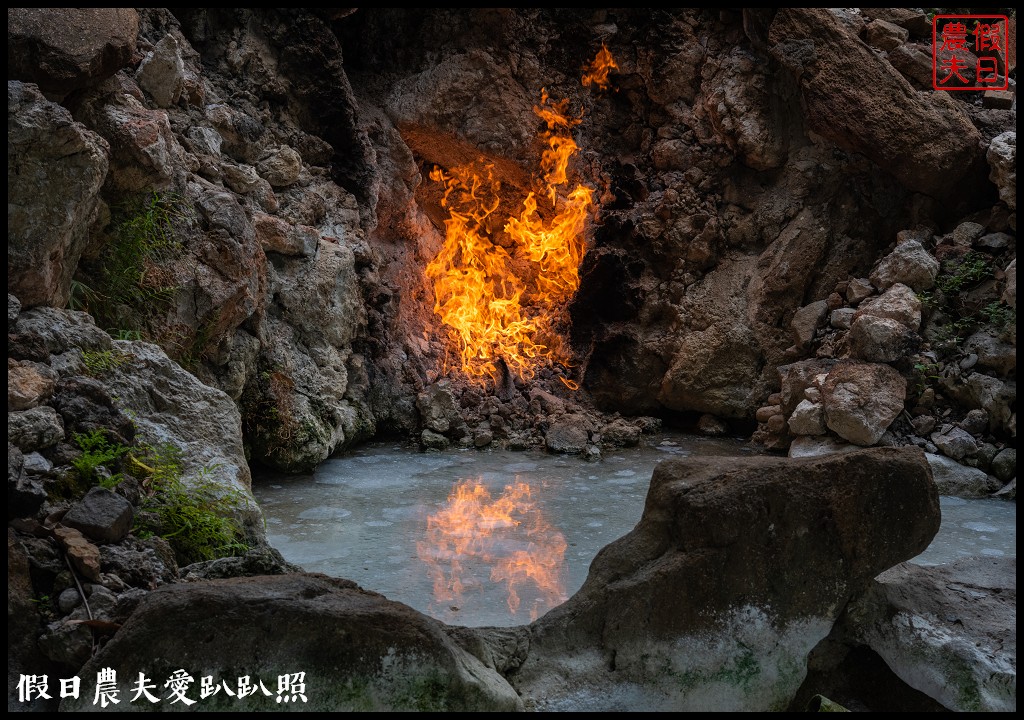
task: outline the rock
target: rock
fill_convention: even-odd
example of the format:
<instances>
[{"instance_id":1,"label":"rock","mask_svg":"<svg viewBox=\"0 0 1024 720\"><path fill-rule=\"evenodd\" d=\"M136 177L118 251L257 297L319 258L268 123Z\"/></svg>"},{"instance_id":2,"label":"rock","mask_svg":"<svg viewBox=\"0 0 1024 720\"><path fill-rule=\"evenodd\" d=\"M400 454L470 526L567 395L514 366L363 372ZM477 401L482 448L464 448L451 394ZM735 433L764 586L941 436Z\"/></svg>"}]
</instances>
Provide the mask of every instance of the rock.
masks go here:
<instances>
[{"instance_id":1,"label":"rock","mask_svg":"<svg viewBox=\"0 0 1024 720\"><path fill-rule=\"evenodd\" d=\"M549 452L568 454L579 454L585 451L589 441L589 435L588 430L589 422L585 416L580 414L565 414L554 419L545 434L545 445Z\"/></svg>"},{"instance_id":2,"label":"rock","mask_svg":"<svg viewBox=\"0 0 1024 720\"><path fill-rule=\"evenodd\" d=\"M877 19L866 24L865 29L867 43L882 50L890 51L906 42L909 37L909 30L884 20Z\"/></svg>"},{"instance_id":3,"label":"rock","mask_svg":"<svg viewBox=\"0 0 1024 720\"><path fill-rule=\"evenodd\" d=\"M108 171L108 145L103 139L74 120L66 109L46 100L34 86L8 80L8 289L26 309L38 305L65 306L70 296L71 280L88 239L89 229L99 210L99 192ZM25 13L48 12L44 10L25 9Z\"/></svg>"},{"instance_id":4,"label":"rock","mask_svg":"<svg viewBox=\"0 0 1024 720\"><path fill-rule=\"evenodd\" d=\"M17 320L21 310L21 304L17 297L9 293L8 296L8 319L9 327L14 326Z\"/></svg>"},{"instance_id":5,"label":"rock","mask_svg":"<svg viewBox=\"0 0 1024 720\"><path fill-rule=\"evenodd\" d=\"M855 36L834 15L823 9L784 9L775 14L769 33L770 53L794 75L800 85L808 127L846 149L862 153L895 176L909 189L942 198L954 189L978 155L981 136L957 102L944 93L915 93L904 78Z\"/></svg>"},{"instance_id":6,"label":"rock","mask_svg":"<svg viewBox=\"0 0 1024 720\"><path fill-rule=\"evenodd\" d=\"M932 288L940 268L940 262L927 251L918 240L908 240L898 244L894 250L880 261L871 275L871 281L880 288L886 289L898 283L908 286L917 293Z\"/></svg>"},{"instance_id":7,"label":"rock","mask_svg":"<svg viewBox=\"0 0 1024 720\"><path fill-rule=\"evenodd\" d=\"M855 639L873 649L904 682L955 712L1013 712L1016 708L1016 558L971 557L937 567L922 567L905 562L881 574L864 595L852 603L847 620Z\"/></svg>"},{"instance_id":8,"label":"rock","mask_svg":"<svg viewBox=\"0 0 1024 720\"><path fill-rule=\"evenodd\" d=\"M1015 493L1016 479L1015 477L1001 489L993 494L993 497L997 497L1006 500L1015 501Z\"/></svg>"},{"instance_id":9,"label":"rock","mask_svg":"<svg viewBox=\"0 0 1024 720\"><path fill-rule=\"evenodd\" d=\"M114 349L124 354L126 362L105 373L104 383L110 395L118 398L118 407L132 414L137 441L157 445L170 442L181 450L181 478L186 487L200 481L216 492L231 494L234 499L232 511L246 533L250 544L265 544L265 533L262 515L251 493L251 477L242 444L241 419L237 407L225 393L204 384L173 361L157 346L142 342L114 341Z\"/></svg>"},{"instance_id":10,"label":"rock","mask_svg":"<svg viewBox=\"0 0 1024 720\"><path fill-rule=\"evenodd\" d=\"M1004 272L1005 278L1005 289L1001 297L1002 302L1015 309L1015 257L1007 267Z\"/></svg>"},{"instance_id":11,"label":"rock","mask_svg":"<svg viewBox=\"0 0 1024 720\"><path fill-rule=\"evenodd\" d=\"M475 447L482 448L490 445L493 441L493 433L489 428L483 427L474 431L473 436L473 443Z\"/></svg>"},{"instance_id":12,"label":"rock","mask_svg":"<svg viewBox=\"0 0 1024 720\"><path fill-rule=\"evenodd\" d=\"M626 420L619 418L606 425L601 430L601 443L607 446L618 447L632 447L639 444L642 431L639 426Z\"/></svg>"},{"instance_id":13,"label":"rock","mask_svg":"<svg viewBox=\"0 0 1024 720\"><path fill-rule=\"evenodd\" d=\"M891 65L899 71L902 75L919 89L931 87L933 82L933 63L931 51L926 51L916 44L908 43L895 48L888 53L888 59Z\"/></svg>"},{"instance_id":14,"label":"rock","mask_svg":"<svg viewBox=\"0 0 1024 720\"><path fill-rule=\"evenodd\" d=\"M793 458L805 458L820 457L854 451L862 449L860 446L840 441L828 436L799 436L794 438L788 450L788 457Z\"/></svg>"},{"instance_id":15,"label":"rock","mask_svg":"<svg viewBox=\"0 0 1024 720\"><path fill-rule=\"evenodd\" d=\"M8 363L8 411L26 410L36 406L50 397L54 391L55 375L47 365L30 361L19 361L9 358Z\"/></svg>"},{"instance_id":16,"label":"rock","mask_svg":"<svg viewBox=\"0 0 1024 720\"><path fill-rule=\"evenodd\" d=\"M655 468L644 515L634 530L599 553L580 592L530 626L527 655L510 679L530 710L687 710L762 711L786 705L804 679L808 652L827 635L848 597L865 586L883 569L923 551L939 528L938 498L920 450L883 448L804 460L764 457L731 459L727 469L715 458L669 459Z\"/></svg>"},{"instance_id":17,"label":"rock","mask_svg":"<svg viewBox=\"0 0 1024 720\"><path fill-rule=\"evenodd\" d=\"M446 450L450 447L450 442L448 438L441 434L425 427L421 433L420 442L424 449L442 450Z\"/></svg>"},{"instance_id":18,"label":"rock","mask_svg":"<svg viewBox=\"0 0 1024 720\"><path fill-rule=\"evenodd\" d=\"M1015 95L1013 91L999 90L985 90L982 96L982 106L986 108L1007 109L1012 108L1015 100Z\"/></svg>"},{"instance_id":19,"label":"rock","mask_svg":"<svg viewBox=\"0 0 1024 720\"><path fill-rule=\"evenodd\" d=\"M942 389L958 403L968 409L985 409L989 414L991 432L1011 432L1014 423L1013 419L1016 394L1016 381L1004 381L974 371L964 379L959 380L948 378L942 379Z\"/></svg>"},{"instance_id":20,"label":"rock","mask_svg":"<svg viewBox=\"0 0 1024 720\"><path fill-rule=\"evenodd\" d=\"M57 621L49 624L44 632L38 636L38 644L41 651L49 659L74 672L73 668L80 668L89 658L92 652L94 643L92 631L85 624Z\"/></svg>"},{"instance_id":21,"label":"rock","mask_svg":"<svg viewBox=\"0 0 1024 720\"><path fill-rule=\"evenodd\" d=\"M38 347L43 360L52 355L60 355L74 350L80 357L82 352L107 352L113 347L111 337L96 326L92 317L84 312L64 311L49 307L38 307L22 312L19 316L15 329L16 334L23 338L30 338L32 343Z\"/></svg>"},{"instance_id":22,"label":"rock","mask_svg":"<svg viewBox=\"0 0 1024 720\"><path fill-rule=\"evenodd\" d=\"M915 333L920 328L921 318L921 303L916 294L912 289L901 283L896 283L891 286L879 297L866 300L859 306L854 316L854 320L865 315L896 320Z\"/></svg>"},{"instance_id":23,"label":"rock","mask_svg":"<svg viewBox=\"0 0 1024 720\"><path fill-rule=\"evenodd\" d=\"M919 9L913 8L864 8L863 13L867 16L877 21L881 20L898 26L907 30L915 37L931 39L932 33L932 24L926 14Z\"/></svg>"},{"instance_id":24,"label":"rock","mask_svg":"<svg viewBox=\"0 0 1024 720\"><path fill-rule=\"evenodd\" d=\"M875 289L873 285L865 278L856 278L850 280L847 287L846 296L848 302L852 305L856 305L874 293Z\"/></svg>"},{"instance_id":25,"label":"rock","mask_svg":"<svg viewBox=\"0 0 1024 720\"><path fill-rule=\"evenodd\" d=\"M429 429L438 433L447 433L462 422L458 404L447 381L442 381L429 387L417 397L417 406L420 411L423 424Z\"/></svg>"},{"instance_id":26,"label":"rock","mask_svg":"<svg viewBox=\"0 0 1024 720\"><path fill-rule=\"evenodd\" d=\"M260 213L255 213L253 219L253 226L256 232L256 236L265 252L291 256L307 257L316 253L320 240L320 234L313 228L302 225L291 225L277 217Z\"/></svg>"},{"instance_id":27,"label":"rock","mask_svg":"<svg viewBox=\"0 0 1024 720\"><path fill-rule=\"evenodd\" d=\"M83 111L85 121L109 143L111 149L109 182L116 191L123 193L145 193L168 190L184 172L183 151L174 136L167 111L149 109L133 96L122 93L116 103L104 103L98 106L87 106Z\"/></svg>"},{"instance_id":28,"label":"rock","mask_svg":"<svg viewBox=\"0 0 1024 720\"><path fill-rule=\"evenodd\" d=\"M18 447L9 442L8 447L7 519L33 517L47 499L48 495L42 483L39 479L28 474L25 470L24 456Z\"/></svg>"},{"instance_id":29,"label":"rock","mask_svg":"<svg viewBox=\"0 0 1024 720\"><path fill-rule=\"evenodd\" d=\"M221 153L222 137L216 129L208 127L194 126L188 132L188 137L195 152L204 155L208 155L214 157L219 157ZM232 165L229 163L223 163L219 166L222 168L226 165Z\"/></svg>"},{"instance_id":30,"label":"rock","mask_svg":"<svg viewBox=\"0 0 1024 720\"><path fill-rule=\"evenodd\" d=\"M971 247L984 234L985 226L974 222L962 222L954 230L952 234L953 244L965 248Z\"/></svg>"},{"instance_id":31,"label":"rock","mask_svg":"<svg viewBox=\"0 0 1024 720\"><path fill-rule=\"evenodd\" d=\"M173 551L165 540L155 537L144 541L131 537L116 545L103 545L99 548L102 572L115 575L131 586L151 590L161 585L178 581L178 568Z\"/></svg>"},{"instance_id":32,"label":"rock","mask_svg":"<svg viewBox=\"0 0 1024 720\"><path fill-rule=\"evenodd\" d=\"M1001 483L981 470L963 465L951 458L931 453L926 453L926 457L930 466L934 480L939 493L943 495L967 498L976 498L985 497L1000 489Z\"/></svg>"},{"instance_id":33,"label":"rock","mask_svg":"<svg viewBox=\"0 0 1024 720\"><path fill-rule=\"evenodd\" d=\"M55 536L64 548L70 561L76 570L89 580L100 581L100 553L98 548L87 540L79 530L67 527L58 527L53 530Z\"/></svg>"},{"instance_id":34,"label":"rock","mask_svg":"<svg viewBox=\"0 0 1024 720\"><path fill-rule=\"evenodd\" d=\"M1015 238L1003 232L997 232L983 235L975 241L974 246L988 250L1002 250L1015 244Z\"/></svg>"},{"instance_id":35,"label":"rock","mask_svg":"<svg viewBox=\"0 0 1024 720\"><path fill-rule=\"evenodd\" d=\"M779 414L782 414L780 405L768 405L758 409L755 414L755 419L760 423L765 423L772 417Z\"/></svg>"},{"instance_id":36,"label":"rock","mask_svg":"<svg viewBox=\"0 0 1024 720\"><path fill-rule=\"evenodd\" d=\"M28 410L8 413L8 441L16 446L23 452L28 452L51 447L64 438L64 427L61 418L53 408L48 406L40 406Z\"/></svg>"},{"instance_id":37,"label":"rock","mask_svg":"<svg viewBox=\"0 0 1024 720\"><path fill-rule=\"evenodd\" d=\"M159 40L142 61L136 74L139 86L151 96L158 107L168 108L177 104L185 85L185 68L177 38L170 33Z\"/></svg>"},{"instance_id":38,"label":"rock","mask_svg":"<svg viewBox=\"0 0 1024 720\"><path fill-rule=\"evenodd\" d=\"M780 381L780 404L777 411L786 416L791 415L795 408L802 400L807 399L807 390L812 388L820 390L820 385L825 379L830 369L835 365L836 361L827 359L810 359L778 367L778 373Z\"/></svg>"},{"instance_id":39,"label":"rock","mask_svg":"<svg viewBox=\"0 0 1024 720\"><path fill-rule=\"evenodd\" d=\"M912 419L912 425L916 434L923 436L928 435L935 427L937 422L935 417L930 415L922 415Z\"/></svg>"},{"instance_id":40,"label":"rock","mask_svg":"<svg viewBox=\"0 0 1024 720\"><path fill-rule=\"evenodd\" d=\"M1016 131L1007 131L993 138L989 146L986 156L991 169L989 178L998 188L1000 200L1005 203L1010 210L1015 212L1016 206Z\"/></svg>"},{"instance_id":41,"label":"rock","mask_svg":"<svg viewBox=\"0 0 1024 720\"><path fill-rule=\"evenodd\" d=\"M255 168L250 165L238 165L225 161L219 165L226 185L233 191L244 195L258 191L264 184L269 190L269 183L258 175ZM252 223L256 224L255 216Z\"/></svg>"},{"instance_id":42,"label":"rock","mask_svg":"<svg viewBox=\"0 0 1024 720\"><path fill-rule=\"evenodd\" d=\"M823 324L828 312L828 303L824 300L819 300L797 310L793 317L790 326L795 344L799 347L806 348L810 346L814 339L817 329Z\"/></svg>"},{"instance_id":43,"label":"rock","mask_svg":"<svg viewBox=\"0 0 1024 720\"><path fill-rule=\"evenodd\" d=\"M445 626L407 607L356 587L353 582L317 575L293 574L178 584L161 588L145 597L125 624L81 671L88 678L100 668L110 667L121 677L131 677L144 664L152 676L166 676L176 668L187 668L193 676L210 675L223 679L229 668L244 668L245 674L264 679L304 672L305 702L295 701L304 711L509 711L522 709L522 701L499 674L453 640ZM238 699L221 693L203 699L203 710L237 710ZM278 697L257 693L245 700L251 710L279 710ZM64 700L61 710L70 711L91 707L91 696ZM317 629L317 643L296 643L312 626ZM475 648L483 646L470 630L464 644ZM238 625L260 630L239 634Z\"/></svg>"},{"instance_id":44,"label":"rock","mask_svg":"<svg viewBox=\"0 0 1024 720\"><path fill-rule=\"evenodd\" d=\"M257 164L256 169L259 175L270 183L273 188L284 187L294 184L297 180L302 169L302 160L300 154L290 147L285 145L277 148Z\"/></svg>"},{"instance_id":45,"label":"rock","mask_svg":"<svg viewBox=\"0 0 1024 720\"><path fill-rule=\"evenodd\" d=\"M130 63L135 50L140 18L134 8L11 8L8 13L8 77L13 79L36 83L45 91L64 94L102 81Z\"/></svg>"},{"instance_id":46,"label":"rock","mask_svg":"<svg viewBox=\"0 0 1024 720\"><path fill-rule=\"evenodd\" d=\"M776 435L781 434L787 425L785 416L780 413L770 417L766 424L766 430L771 434Z\"/></svg>"},{"instance_id":47,"label":"rock","mask_svg":"<svg viewBox=\"0 0 1024 720\"><path fill-rule=\"evenodd\" d=\"M987 432L989 421L987 410L979 409L975 409L968 412L964 419L959 423L961 428L966 432L972 435L981 435Z\"/></svg>"},{"instance_id":48,"label":"rock","mask_svg":"<svg viewBox=\"0 0 1024 720\"><path fill-rule=\"evenodd\" d=\"M943 432L935 432L929 438L943 454L958 460L974 455L978 448L978 444L971 434L958 427L953 427Z\"/></svg>"},{"instance_id":49,"label":"rock","mask_svg":"<svg viewBox=\"0 0 1024 720\"><path fill-rule=\"evenodd\" d=\"M964 350L969 353L977 355L977 363L981 368L995 371L1001 377L1007 377L1015 374L1016 362L1016 347L984 331L980 331L971 335L964 344Z\"/></svg>"},{"instance_id":50,"label":"rock","mask_svg":"<svg viewBox=\"0 0 1024 720\"><path fill-rule=\"evenodd\" d=\"M72 587L66 589L58 596L57 603L58 608L61 613L65 614L69 613L81 604L81 596L77 589Z\"/></svg>"},{"instance_id":51,"label":"rock","mask_svg":"<svg viewBox=\"0 0 1024 720\"><path fill-rule=\"evenodd\" d=\"M833 328L840 329L849 329L852 323L853 318L856 312L856 308L841 307L831 312L830 319L830 324Z\"/></svg>"},{"instance_id":52,"label":"rock","mask_svg":"<svg viewBox=\"0 0 1024 720\"><path fill-rule=\"evenodd\" d=\"M821 389L827 427L844 439L859 445L871 445L878 441L887 428L903 409L906 391L906 382L896 370L886 365L848 361L836 364L829 372Z\"/></svg>"},{"instance_id":53,"label":"rock","mask_svg":"<svg viewBox=\"0 0 1024 720\"><path fill-rule=\"evenodd\" d=\"M821 403L813 403L808 400L803 400L797 405L788 421L789 430L795 435L822 435L826 432L823 407Z\"/></svg>"},{"instance_id":54,"label":"rock","mask_svg":"<svg viewBox=\"0 0 1024 720\"><path fill-rule=\"evenodd\" d=\"M894 362L915 351L919 337L903 323L893 319L871 315L863 315L854 319L849 331L849 339L851 356L871 362Z\"/></svg>"},{"instance_id":55,"label":"rock","mask_svg":"<svg viewBox=\"0 0 1024 720\"><path fill-rule=\"evenodd\" d=\"M270 576L303 571L300 567L285 561L280 552L271 547L260 547L251 549L241 556L216 558L191 564L180 569L181 580L188 582L239 577Z\"/></svg>"},{"instance_id":56,"label":"rock","mask_svg":"<svg viewBox=\"0 0 1024 720\"><path fill-rule=\"evenodd\" d=\"M1016 452L1014 448L1003 448L993 459L991 465L991 472L1002 482L1009 482L1015 475Z\"/></svg>"},{"instance_id":57,"label":"rock","mask_svg":"<svg viewBox=\"0 0 1024 720\"><path fill-rule=\"evenodd\" d=\"M81 500L73 504L60 522L65 525L79 530L93 540L102 543L116 543L126 537L132 527L135 515L133 505L119 495L102 487L92 487Z\"/></svg>"},{"instance_id":58,"label":"rock","mask_svg":"<svg viewBox=\"0 0 1024 720\"><path fill-rule=\"evenodd\" d=\"M727 425L721 420L710 414L704 414L698 419L697 428L698 432L705 436L718 437L725 435L728 431Z\"/></svg>"}]
</instances>

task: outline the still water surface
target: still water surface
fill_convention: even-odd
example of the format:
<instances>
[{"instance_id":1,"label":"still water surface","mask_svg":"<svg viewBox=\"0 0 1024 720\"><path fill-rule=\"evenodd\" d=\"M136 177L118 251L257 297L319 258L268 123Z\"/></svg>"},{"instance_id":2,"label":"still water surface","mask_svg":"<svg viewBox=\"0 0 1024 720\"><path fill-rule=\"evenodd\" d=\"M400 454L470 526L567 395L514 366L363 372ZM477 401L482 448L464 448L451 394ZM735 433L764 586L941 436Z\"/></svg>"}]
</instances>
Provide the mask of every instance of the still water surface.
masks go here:
<instances>
[{"instance_id":1,"label":"still water surface","mask_svg":"<svg viewBox=\"0 0 1024 720\"><path fill-rule=\"evenodd\" d=\"M325 462L312 474L286 477L269 475L255 478L252 488L266 515L269 541L290 561L309 571L347 578L452 625L505 626L526 623L563 601L583 584L591 561L601 548L631 530L640 518L651 473L658 461L670 456L705 455L728 457L758 452L744 441L661 434L641 447L606 452L600 463L539 452L476 450L423 453L392 443L374 443ZM943 527L927 551L914 561L924 565L940 564L967 555L1015 556L1016 504L999 500L970 500L942 497ZM464 487L461 498L450 497L456 485ZM565 553L561 564L553 566L551 556ZM462 520L475 512L475 520Z\"/></svg>"}]
</instances>

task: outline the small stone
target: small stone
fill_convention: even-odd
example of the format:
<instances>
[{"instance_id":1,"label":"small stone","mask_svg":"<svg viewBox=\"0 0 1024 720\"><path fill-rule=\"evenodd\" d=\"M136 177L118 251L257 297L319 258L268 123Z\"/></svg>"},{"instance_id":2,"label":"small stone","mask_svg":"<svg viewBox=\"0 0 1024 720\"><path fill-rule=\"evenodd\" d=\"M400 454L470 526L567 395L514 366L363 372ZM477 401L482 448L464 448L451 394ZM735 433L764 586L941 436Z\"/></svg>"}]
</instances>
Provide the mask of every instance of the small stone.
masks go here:
<instances>
[{"instance_id":1,"label":"small stone","mask_svg":"<svg viewBox=\"0 0 1024 720\"><path fill-rule=\"evenodd\" d=\"M971 498L984 497L1000 489L1001 485L999 480L976 468L967 467L948 457L926 452L926 458L929 462L938 491L942 495Z\"/></svg>"},{"instance_id":2,"label":"small stone","mask_svg":"<svg viewBox=\"0 0 1024 720\"><path fill-rule=\"evenodd\" d=\"M1014 448L1005 448L998 453L993 459L991 465L991 471L1001 482L1008 482L1011 478L1015 477L1016 452Z\"/></svg>"},{"instance_id":3,"label":"small stone","mask_svg":"<svg viewBox=\"0 0 1024 720\"><path fill-rule=\"evenodd\" d=\"M985 227L979 223L969 222L963 222L956 227L953 232L953 244L963 247L971 247L984 233Z\"/></svg>"},{"instance_id":4,"label":"small stone","mask_svg":"<svg viewBox=\"0 0 1024 720\"><path fill-rule=\"evenodd\" d=\"M60 612L65 615L69 613L81 603L81 597L76 588L67 588L58 596L57 605Z\"/></svg>"},{"instance_id":5,"label":"small stone","mask_svg":"<svg viewBox=\"0 0 1024 720\"><path fill-rule=\"evenodd\" d=\"M62 520L62 524L78 529L90 538L101 543L117 543L129 534L134 520L134 508L126 499L108 489L93 486L83 498L71 507Z\"/></svg>"},{"instance_id":6,"label":"small stone","mask_svg":"<svg viewBox=\"0 0 1024 720\"><path fill-rule=\"evenodd\" d=\"M709 414L704 414L698 419L697 428L700 433L707 436L714 437L725 435L728 431L728 427L724 422L713 415Z\"/></svg>"},{"instance_id":7,"label":"small stone","mask_svg":"<svg viewBox=\"0 0 1024 720\"><path fill-rule=\"evenodd\" d=\"M787 425L785 416L780 413L775 415L774 415L767 421L766 426L769 433L778 434L782 432Z\"/></svg>"},{"instance_id":8,"label":"small stone","mask_svg":"<svg viewBox=\"0 0 1024 720\"><path fill-rule=\"evenodd\" d=\"M842 307L832 311L830 318L830 324L833 328L846 330L850 328L854 316L856 312L856 308Z\"/></svg>"},{"instance_id":9,"label":"small stone","mask_svg":"<svg viewBox=\"0 0 1024 720\"><path fill-rule=\"evenodd\" d=\"M992 250L1001 250L1015 244L1015 239L1006 233L1002 232L985 234L974 243L976 247Z\"/></svg>"},{"instance_id":10,"label":"small stone","mask_svg":"<svg viewBox=\"0 0 1024 720\"><path fill-rule=\"evenodd\" d=\"M791 432L796 435L823 435L826 431L823 407L820 403L813 403L808 400L803 400L797 406L788 420L788 425Z\"/></svg>"},{"instance_id":11,"label":"small stone","mask_svg":"<svg viewBox=\"0 0 1024 720\"><path fill-rule=\"evenodd\" d=\"M774 415L780 414L782 408L777 404L762 407L757 410L755 414L755 419L760 423L766 423Z\"/></svg>"},{"instance_id":12,"label":"small stone","mask_svg":"<svg viewBox=\"0 0 1024 720\"><path fill-rule=\"evenodd\" d=\"M856 305L874 293L875 288L868 279L864 278L850 279L846 294L847 301L852 305Z\"/></svg>"},{"instance_id":13,"label":"small stone","mask_svg":"<svg viewBox=\"0 0 1024 720\"><path fill-rule=\"evenodd\" d=\"M936 418L930 415L922 415L912 419L912 425L915 431L918 435L925 436L932 432L936 425Z\"/></svg>"},{"instance_id":14,"label":"small stone","mask_svg":"<svg viewBox=\"0 0 1024 720\"><path fill-rule=\"evenodd\" d=\"M981 435L987 431L989 423L989 417L987 412L983 409L975 409L968 412L964 419L960 423L960 427L965 431L973 435Z\"/></svg>"},{"instance_id":15,"label":"small stone","mask_svg":"<svg viewBox=\"0 0 1024 720\"><path fill-rule=\"evenodd\" d=\"M473 435L473 443L475 447L480 448L485 447L491 444L493 440L493 434L491 430L485 427L486 428L480 428L475 431Z\"/></svg>"},{"instance_id":16,"label":"small stone","mask_svg":"<svg viewBox=\"0 0 1024 720\"><path fill-rule=\"evenodd\" d=\"M958 460L975 454L978 448L978 444L974 437L959 427L953 427L946 431L935 432L931 436L931 440L944 455Z\"/></svg>"},{"instance_id":17,"label":"small stone","mask_svg":"<svg viewBox=\"0 0 1024 720\"><path fill-rule=\"evenodd\" d=\"M450 442L444 435L429 429L424 429L421 434L421 444L425 449L442 450L448 449Z\"/></svg>"},{"instance_id":18,"label":"small stone","mask_svg":"<svg viewBox=\"0 0 1024 720\"><path fill-rule=\"evenodd\" d=\"M1003 109L1010 109L1013 105L1014 95L1011 91L1005 90L987 90L983 93L982 100L982 104L984 108Z\"/></svg>"}]
</instances>

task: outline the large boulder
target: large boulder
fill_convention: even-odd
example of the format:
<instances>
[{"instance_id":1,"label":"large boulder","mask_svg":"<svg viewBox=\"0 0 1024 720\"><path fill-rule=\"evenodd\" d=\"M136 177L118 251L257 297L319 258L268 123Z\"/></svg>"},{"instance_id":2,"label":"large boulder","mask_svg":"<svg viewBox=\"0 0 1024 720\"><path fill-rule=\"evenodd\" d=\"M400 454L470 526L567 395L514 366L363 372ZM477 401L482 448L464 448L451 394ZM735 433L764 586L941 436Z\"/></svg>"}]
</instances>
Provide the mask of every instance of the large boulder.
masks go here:
<instances>
[{"instance_id":1,"label":"large boulder","mask_svg":"<svg viewBox=\"0 0 1024 720\"><path fill-rule=\"evenodd\" d=\"M909 686L930 696L950 710L962 712L1012 712L1016 710L1016 558L971 557L938 567L922 567L905 562L881 574L868 592L852 603L845 622L856 640L868 646Z\"/></svg>"},{"instance_id":2,"label":"large boulder","mask_svg":"<svg viewBox=\"0 0 1024 720\"><path fill-rule=\"evenodd\" d=\"M942 93L916 91L901 74L860 39L855 31L836 14L823 8L784 8L775 15L768 34L772 56L793 73L800 85L808 127L844 149L861 153L895 176L906 188L940 197L952 192L979 155L981 136L957 101Z\"/></svg>"},{"instance_id":3,"label":"large boulder","mask_svg":"<svg viewBox=\"0 0 1024 720\"><path fill-rule=\"evenodd\" d=\"M66 109L45 99L36 87L19 82L8 81L8 291L17 296L24 308L39 305L65 306L69 298L72 278L85 246L90 226L97 216L100 190L108 169L108 145L104 140L75 121Z\"/></svg>"},{"instance_id":4,"label":"large boulder","mask_svg":"<svg viewBox=\"0 0 1024 720\"><path fill-rule=\"evenodd\" d=\"M443 624L379 595L361 590L353 582L317 575L293 574L167 585L145 597L123 628L82 668L81 675L91 677L101 668L112 668L120 678L137 678L140 671L161 685L177 670L184 669L197 680L185 693L197 710L276 711L293 708L308 711L509 711L522 709L522 702L504 678L454 642ZM199 700L198 679L204 675L237 689L238 678L248 675L253 685L263 682L270 696L260 690L244 699L221 692ZM92 696L84 692L80 698L63 700L62 711L92 709ZM127 710L150 710L150 703L123 704ZM295 681L284 687L278 683L281 677Z\"/></svg>"},{"instance_id":5,"label":"large boulder","mask_svg":"<svg viewBox=\"0 0 1024 720\"><path fill-rule=\"evenodd\" d=\"M135 49L139 26L139 16L134 8L8 8L8 78L36 83L45 91L64 94L73 90L98 83L129 64Z\"/></svg>"},{"instance_id":6,"label":"large boulder","mask_svg":"<svg viewBox=\"0 0 1024 720\"><path fill-rule=\"evenodd\" d=\"M821 389L827 427L844 439L859 445L871 445L877 442L903 409L906 395L906 380L893 368L884 364L848 361L838 363L830 369Z\"/></svg>"},{"instance_id":7,"label":"large boulder","mask_svg":"<svg viewBox=\"0 0 1024 720\"><path fill-rule=\"evenodd\" d=\"M592 564L587 581L575 596L531 625L528 655L510 678L529 708L540 710L784 710L805 676L807 654L829 631L848 599L880 572L923 551L939 528L938 495L920 449L879 448L820 458L797 460L769 457L722 459L671 459L656 467L642 519L632 532L602 550Z\"/></svg>"}]
</instances>

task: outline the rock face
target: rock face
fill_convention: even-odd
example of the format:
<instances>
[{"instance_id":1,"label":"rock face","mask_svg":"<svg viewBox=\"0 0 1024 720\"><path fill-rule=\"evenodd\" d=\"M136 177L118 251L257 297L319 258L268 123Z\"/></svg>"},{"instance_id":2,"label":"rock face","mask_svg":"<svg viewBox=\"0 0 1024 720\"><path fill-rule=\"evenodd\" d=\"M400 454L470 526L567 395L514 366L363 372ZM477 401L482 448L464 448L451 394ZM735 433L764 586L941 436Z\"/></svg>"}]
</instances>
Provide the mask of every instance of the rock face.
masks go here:
<instances>
[{"instance_id":1,"label":"rock face","mask_svg":"<svg viewBox=\"0 0 1024 720\"><path fill-rule=\"evenodd\" d=\"M38 84L43 90L62 94L102 81L130 62L135 48L139 25L138 13L132 8L10 8L8 12L8 60L9 76Z\"/></svg>"},{"instance_id":2,"label":"rock face","mask_svg":"<svg viewBox=\"0 0 1024 720\"><path fill-rule=\"evenodd\" d=\"M232 579L168 586L148 595L116 637L81 670L86 677L104 667L112 667L120 677L135 677L141 671L151 678L168 678L173 671L184 668L195 678L209 675L235 686L239 676L249 675L254 683L263 682L273 697L258 692L245 700L219 693L198 702L196 709L238 711L240 702L248 710L281 710L277 684L279 676L304 673L304 697L287 697L296 709L332 711L509 711L522 709L522 702L501 676L454 642L443 625L403 605L364 591L350 582L317 575L295 574L282 576ZM71 711L92 707L84 692L79 700L64 700L60 710ZM187 696L198 701L198 686L193 686ZM136 703L126 709L149 709Z\"/></svg>"},{"instance_id":3,"label":"rock face","mask_svg":"<svg viewBox=\"0 0 1024 720\"><path fill-rule=\"evenodd\" d=\"M848 598L883 569L923 551L939 527L938 498L922 453L915 449L876 449L805 460L762 458L737 460L725 470L717 462L695 459L665 461L655 469L643 517L635 530L598 553L584 587L571 599L530 626L529 653L511 679L529 707L538 710L578 709L766 710L784 707L804 677L806 653L828 632Z\"/></svg>"},{"instance_id":4,"label":"rock face","mask_svg":"<svg viewBox=\"0 0 1024 720\"><path fill-rule=\"evenodd\" d=\"M48 305L63 307L69 298L71 279L86 243L90 224L96 217L99 205L98 193L106 176L108 164L108 145L104 140L75 121L66 109L46 100L34 86L9 80L8 88L8 290L16 295L23 306ZM29 8L21 12L39 12Z\"/></svg>"},{"instance_id":5,"label":"rock face","mask_svg":"<svg viewBox=\"0 0 1024 720\"><path fill-rule=\"evenodd\" d=\"M862 153L891 172L910 189L940 196L948 192L970 167L977 157L980 135L963 111L944 93L919 93L889 64L877 61L873 53L836 15L825 9L785 9L776 14L769 35L772 55L795 75L800 85L809 126L842 147ZM905 144L907 133L933 138L926 149ZM900 120L894 124L891 115L900 112Z\"/></svg>"},{"instance_id":6,"label":"rock face","mask_svg":"<svg viewBox=\"0 0 1024 720\"><path fill-rule=\"evenodd\" d=\"M938 567L920 567L905 562L881 574L868 592L851 604L846 622L857 640L874 650L905 683L935 699L950 710L960 712L1012 712L1016 710L1016 558L973 558Z\"/></svg>"}]
</instances>

